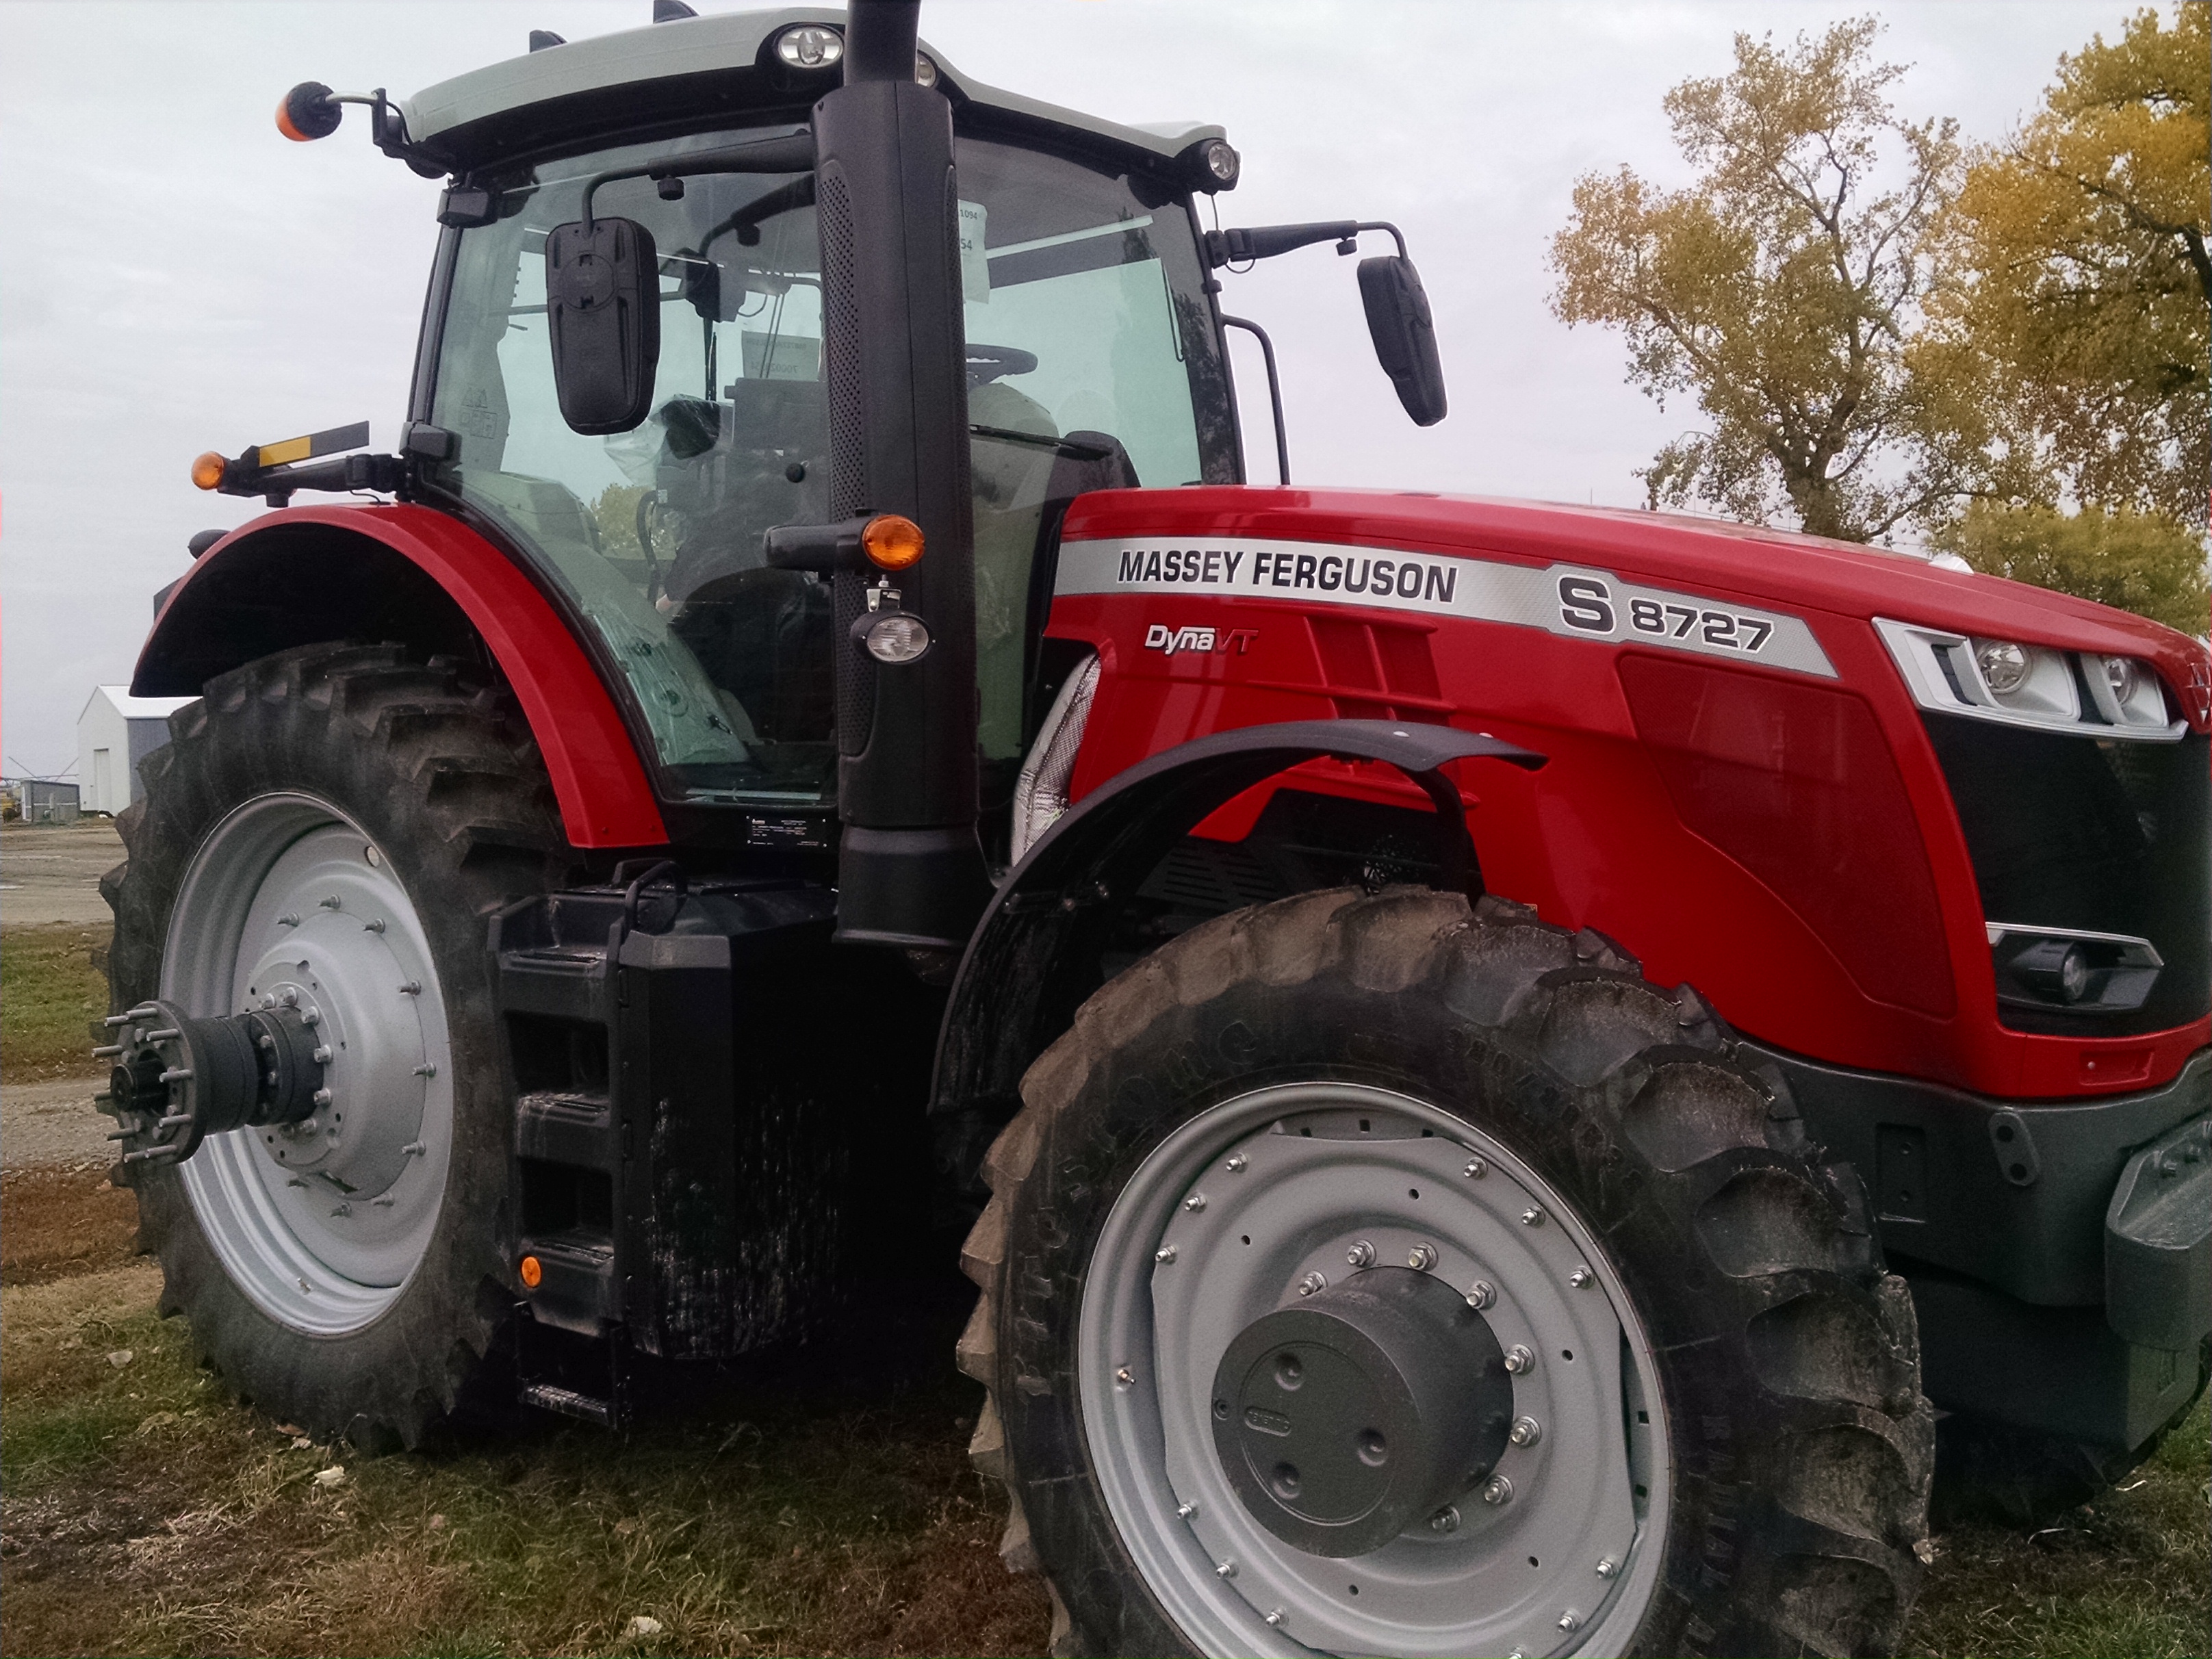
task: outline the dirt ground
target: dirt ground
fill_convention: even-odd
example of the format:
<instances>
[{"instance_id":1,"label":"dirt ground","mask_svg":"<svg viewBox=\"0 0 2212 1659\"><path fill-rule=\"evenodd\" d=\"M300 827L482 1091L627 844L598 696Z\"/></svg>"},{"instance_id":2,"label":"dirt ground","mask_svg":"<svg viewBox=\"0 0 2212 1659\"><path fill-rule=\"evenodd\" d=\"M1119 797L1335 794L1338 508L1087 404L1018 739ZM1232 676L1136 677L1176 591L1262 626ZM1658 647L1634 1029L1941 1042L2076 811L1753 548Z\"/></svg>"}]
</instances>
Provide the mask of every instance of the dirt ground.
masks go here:
<instances>
[{"instance_id":1,"label":"dirt ground","mask_svg":"<svg viewBox=\"0 0 2212 1659\"><path fill-rule=\"evenodd\" d=\"M0 927L69 923L105 926L110 921L109 909L96 890L99 877L124 859L122 845L111 819L87 818L66 826L27 826L13 823L0 830Z\"/></svg>"}]
</instances>

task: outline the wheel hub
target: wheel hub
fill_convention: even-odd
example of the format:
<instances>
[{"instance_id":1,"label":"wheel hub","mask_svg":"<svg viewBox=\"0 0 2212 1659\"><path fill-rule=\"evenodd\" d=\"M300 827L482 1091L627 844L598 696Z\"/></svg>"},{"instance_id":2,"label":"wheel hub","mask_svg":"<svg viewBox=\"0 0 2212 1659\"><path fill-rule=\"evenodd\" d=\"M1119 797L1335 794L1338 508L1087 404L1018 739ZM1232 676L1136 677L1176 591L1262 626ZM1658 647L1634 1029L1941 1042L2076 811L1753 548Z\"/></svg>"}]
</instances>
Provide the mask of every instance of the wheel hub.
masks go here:
<instances>
[{"instance_id":1,"label":"wheel hub","mask_svg":"<svg viewBox=\"0 0 2212 1659\"><path fill-rule=\"evenodd\" d=\"M1503 1347L1480 1313L1431 1274L1384 1267L1358 1273L1343 1284L1255 1320L1231 1342L1215 1373L1212 1408L1215 1447L1224 1471L1249 1514L1277 1537L1298 1548L1335 1559L1364 1555L1433 1516L1487 1475L1508 1443L1514 1401Z\"/></svg>"}]
</instances>

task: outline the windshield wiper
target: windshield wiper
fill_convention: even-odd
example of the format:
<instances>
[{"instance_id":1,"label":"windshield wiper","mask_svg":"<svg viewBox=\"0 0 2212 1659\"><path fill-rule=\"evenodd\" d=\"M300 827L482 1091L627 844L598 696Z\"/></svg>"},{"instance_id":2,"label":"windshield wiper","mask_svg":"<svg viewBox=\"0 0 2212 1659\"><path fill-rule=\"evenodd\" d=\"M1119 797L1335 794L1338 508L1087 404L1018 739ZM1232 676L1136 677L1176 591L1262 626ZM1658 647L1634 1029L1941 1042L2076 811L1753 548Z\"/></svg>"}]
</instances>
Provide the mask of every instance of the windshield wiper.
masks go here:
<instances>
[{"instance_id":1,"label":"windshield wiper","mask_svg":"<svg viewBox=\"0 0 2212 1659\"><path fill-rule=\"evenodd\" d=\"M968 429L971 434L999 441L1048 449L1085 461L1104 460L1114 452L1108 448L1046 434L980 424L971 423Z\"/></svg>"}]
</instances>

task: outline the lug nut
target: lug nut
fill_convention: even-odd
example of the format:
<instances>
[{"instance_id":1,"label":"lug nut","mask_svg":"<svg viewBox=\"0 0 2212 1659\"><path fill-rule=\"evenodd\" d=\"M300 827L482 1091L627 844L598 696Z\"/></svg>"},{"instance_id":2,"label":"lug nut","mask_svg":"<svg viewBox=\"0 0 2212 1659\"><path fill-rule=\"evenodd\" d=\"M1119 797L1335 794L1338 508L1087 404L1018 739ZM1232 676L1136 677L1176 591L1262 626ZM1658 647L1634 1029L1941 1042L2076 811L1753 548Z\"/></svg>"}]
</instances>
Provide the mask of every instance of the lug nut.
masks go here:
<instances>
[{"instance_id":1,"label":"lug nut","mask_svg":"<svg viewBox=\"0 0 2212 1659\"><path fill-rule=\"evenodd\" d=\"M1619 1571L1619 1564L1613 1558L1607 1557L1601 1559L1596 1565L1595 1571L1600 1577L1609 1579Z\"/></svg>"},{"instance_id":2,"label":"lug nut","mask_svg":"<svg viewBox=\"0 0 2212 1659\"><path fill-rule=\"evenodd\" d=\"M1455 1506L1447 1505L1431 1516L1429 1525L1431 1531L1441 1534L1449 1534L1457 1529L1462 1520Z\"/></svg>"},{"instance_id":3,"label":"lug nut","mask_svg":"<svg viewBox=\"0 0 2212 1659\"><path fill-rule=\"evenodd\" d=\"M1183 1207L1188 1211L1193 1212L1201 1212L1205 1209L1206 1201L1203 1193L1193 1192L1183 1201Z\"/></svg>"},{"instance_id":4,"label":"lug nut","mask_svg":"<svg viewBox=\"0 0 2212 1659\"><path fill-rule=\"evenodd\" d=\"M1469 1179L1480 1179L1486 1175L1486 1166L1485 1160L1478 1157L1470 1158L1463 1167L1463 1175Z\"/></svg>"},{"instance_id":5,"label":"lug nut","mask_svg":"<svg viewBox=\"0 0 2212 1659\"><path fill-rule=\"evenodd\" d=\"M328 1065L333 1057L333 1051L326 1045L318 1047L311 1053L313 1062L319 1065Z\"/></svg>"},{"instance_id":6,"label":"lug nut","mask_svg":"<svg viewBox=\"0 0 2212 1659\"><path fill-rule=\"evenodd\" d=\"M1372 1265L1376 1258L1374 1248L1369 1242L1363 1240L1354 1243L1347 1249L1346 1258L1348 1264L1356 1269L1364 1269Z\"/></svg>"},{"instance_id":7,"label":"lug nut","mask_svg":"<svg viewBox=\"0 0 2212 1659\"><path fill-rule=\"evenodd\" d=\"M1495 1289L1488 1281L1477 1280L1469 1285L1464 1294L1467 1304L1479 1311L1488 1309L1495 1302Z\"/></svg>"},{"instance_id":8,"label":"lug nut","mask_svg":"<svg viewBox=\"0 0 2212 1659\"><path fill-rule=\"evenodd\" d=\"M1587 1267L1577 1267L1569 1274L1569 1282L1575 1289L1585 1288L1594 1282L1594 1274Z\"/></svg>"},{"instance_id":9,"label":"lug nut","mask_svg":"<svg viewBox=\"0 0 2212 1659\"><path fill-rule=\"evenodd\" d=\"M1217 1565L1215 1571L1217 1577L1225 1580L1235 1577L1237 1571L1236 1564L1231 1560L1223 1560Z\"/></svg>"},{"instance_id":10,"label":"lug nut","mask_svg":"<svg viewBox=\"0 0 2212 1659\"><path fill-rule=\"evenodd\" d=\"M1524 1448L1534 1446L1540 1441L1542 1435L1540 1425L1533 1418L1524 1415L1515 1419L1508 1436L1514 1445Z\"/></svg>"},{"instance_id":11,"label":"lug nut","mask_svg":"<svg viewBox=\"0 0 2212 1659\"><path fill-rule=\"evenodd\" d=\"M437 1071L435 1064L422 1064L413 1068L413 1075L423 1078L435 1077Z\"/></svg>"},{"instance_id":12,"label":"lug nut","mask_svg":"<svg viewBox=\"0 0 2212 1659\"><path fill-rule=\"evenodd\" d=\"M342 908L342 902L339 896L329 895L318 901L320 907L335 912Z\"/></svg>"},{"instance_id":13,"label":"lug nut","mask_svg":"<svg viewBox=\"0 0 2212 1659\"><path fill-rule=\"evenodd\" d=\"M1327 1279L1318 1270L1306 1273L1298 1283L1297 1289L1301 1297L1310 1297L1327 1288Z\"/></svg>"},{"instance_id":14,"label":"lug nut","mask_svg":"<svg viewBox=\"0 0 2212 1659\"><path fill-rule=\"evenodd\" d=\"M1285 1617L1284 1610L1279 1607L1271 1609L1263 1615L1263 1622L1271 1626L1280 1626L1284 1621Z\"/></svg>"},{"instance_id":15,"label":"lug nut","mask_svg":"<svg viewBox=\"0 0 2212 1659\"><path fill-rule=\"evenodd\" d=\"M1416 1271L1425 1272L1432 1268L1437 1261L1437 1253L1432 1246L1425 1242L1415 1245L1408 1251L1407 1266Z\"/></svg>"},{"instance_id":16,"label":"lug nut","mask_svg":"<svg viewBox=\"0 0 2212 1659\"><path fill-rule=\"evenodd\" d=\"M1177 1250L1174 1245L1164 1245L1155 1250L1155 1261L1163 1265L1172 1264L1177 1258Z\"/></svg>"},{"instance_id":17,"label":"lug nut","mask_svg":"<svg viewBox=\"0 0 2212 1659\"><path fill-rule=\"evenodd\" d=\"M1494 1505L1501 1505L1510 1501L1515 1492L1510 1480L1501 1474L1493 1474L1482 1486L1480 1495L1486 1503Z\"/></svg>"},{"instance_id":18,"label":"lug nut","mask_svg":"<svg viewBox=\"0 0 2212 1659\"><path fill-rule=\"evenodd\" d=\"M1198 1513L1198 1507L1194 1503L1182 1502L1178 1504L1176 1512L1179 1519L1188 1520Z\"/></svg>"},{"instance_id":19,"label":"lug nut","mask_svg":"<svg viewBox=\"0 0 2212 1659\"><path fill-rule=\"evenodd\" d=\"M1240 1152L1232 1155L1226 1160L1224 1167L1230 1173L1242 1173L1248 1166L1248 1160L1245 1155Z\"/></svg>"},{"instance_id":20,"label":"lug nut","mask_svg":"<svg viewBox=\"0 0 2212 1659\"><path fill-rule=\"evenodd\" d=\"M1526 1346L1516 1344L1507 1350L1504 1358L1504 1368L1510 1374L1520 1375L1531 1370L1534 1362L1533 1354Z\"/></svg>"},{"instance_id":21,"label":"lug nut","mask_svg":"<svg viewBox=\"0 0 2212 1659\"><path fill-rule=\"evenodd\" d=\"M1581 1620L1579 1616L1572 1608L1564 1612L1558 1621L1558 1628L1565 1632L1573 1632L1580 1627Z\"/></svg>"},{"instance_id":22,"label":"lug nut","mask_svg":"<svg viewBox=\"0 0 2212 1659\"><path fill-rule=\"evenodd\" d=\"M332 1091L326 1088L315 1091L312 1097L312 1103L318 1108L328 1106L331 1103L334 1097Z\"/></svg>"},{"instance_id":23,"label":"lug nut","mask_svg":"<svg viewBox=\"0 0 2212 1659\"><path fill-rule=\"evenodd\" d=\"M1532 1227L1540 1225L1545 1218L1545 1212L1539 1206L1532 1206L1522 1212L1520 1218L1522 1224Z\"/></svg>"},{"instance_id":24,"label":"lug nut","mask_svg":"<svg viewBox=\"0 0 2212 1659\"><path fill-rule=\"evenodd\" d=\"M280 993L280 1000L283 1005L288 1007L297 1007L300 1000L297 989L293 988L287 988Z\"/></svg>"},{"instance_id":25,"label":"lug nut","mask_svg":"<svg viewBox=\"0 0 2212 1659\"><path fill-rule=\"evenodd\" d=\"M1116 1385L1125 1389L1133 1387L1136 1380L1133 1371L1127 1365L1116 1369L1115 1378Z\"/></svg>"}]
</instances>

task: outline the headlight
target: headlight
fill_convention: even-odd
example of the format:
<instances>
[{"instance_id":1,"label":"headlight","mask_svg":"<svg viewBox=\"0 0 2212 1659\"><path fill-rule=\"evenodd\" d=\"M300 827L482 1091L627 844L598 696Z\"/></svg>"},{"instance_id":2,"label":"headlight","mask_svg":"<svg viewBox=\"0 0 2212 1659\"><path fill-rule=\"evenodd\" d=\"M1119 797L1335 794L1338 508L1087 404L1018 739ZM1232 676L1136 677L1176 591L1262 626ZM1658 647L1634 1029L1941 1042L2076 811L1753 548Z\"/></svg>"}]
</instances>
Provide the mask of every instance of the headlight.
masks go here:
<instances>
[{"instance_id":1,"label":"headlight","mask_svg":"<svg viewBox=\"0 0 2212 1659\"><path fill-rule=\"evenodd\" d=\"M2106 684L2118 704L2126 705L2134 696L2141 683L2141 675L2136 664L2130 659L2118 656L2106 656L2100 660Z\"/></svg>"},{"instance_id":2,"label":"headlight","mask_svg":"<svg viewBox=\"0 0 2212 1659\"><path fill-rule=\"evenodd\" d=\"M864 618L860 632L862 647L878 662L896 666L920 659L929 648L933 639L927 626L920 617L904 612L894 612Z\"/></svg>"},{"instance_id":3,"label":"headlight","mask_svg":"<svg viewBox=\"0 0 2212 1659\"><path fill-rule=\"evenodd\" d=\"M836 30L817 24L804 24L786 30L776 38L775 50L780 61L794 69L816 70L830 68L841 62L844 50L843 38Z\"/></svg>"},{"instance_id":4,"label":"headlight","mask_svg":"<svg viewBox=\"0 0 2212 1659\"><path fill-rule=\"evenodd\" d=\"M1976 660L1990 690L2000 696L2015 693L2027 679L2030 664L2027 651L2020 645L2008 641L1987 640L1978 644Z\"/></svg>"}]
</instances>

